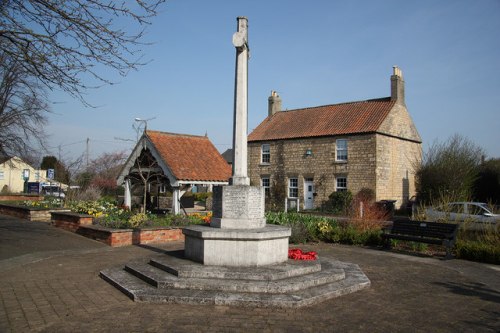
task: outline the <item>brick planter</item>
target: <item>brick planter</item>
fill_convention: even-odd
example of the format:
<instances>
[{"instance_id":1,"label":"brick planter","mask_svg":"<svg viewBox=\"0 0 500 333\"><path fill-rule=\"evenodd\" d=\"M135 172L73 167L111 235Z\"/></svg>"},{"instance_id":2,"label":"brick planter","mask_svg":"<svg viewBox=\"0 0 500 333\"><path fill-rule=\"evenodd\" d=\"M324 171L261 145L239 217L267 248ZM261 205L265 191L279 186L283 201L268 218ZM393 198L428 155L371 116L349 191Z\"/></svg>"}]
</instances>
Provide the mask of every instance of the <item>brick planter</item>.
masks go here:
<instances>
[{"instance_id":1,"label":"brick planter","mask_svg":"<svg viewBox=\"0 0 500 333\"><path fill-rule=\"evenodd\" d=\"M92 225L93 219L92 215L81 214L70 212L51 212L51 223L55 226L69 231L76 232L80 226L87 225Z\"/></svg>"},{"instance_id":2,"label":"brick planter","mask_svg":"<svg viewBox=\"0 0 500 333\"><path fill-rule=\"evenodd\" d=\"M44 209L24 207L14 205L0 204L0 213L3 214L19 218L28 220L34 222L51 222L51 212L62 212L64 211L68 212L70 211L66 209Z\"/></svg>"},{"instance_id":3,"label":"brick planter","mask_svg":"<svg viewBox=\"0 0 500 333\"><path fill-rule=\"evenodd\" d=\"M39 195L19 194L8 194L4 195L0 195L0 201L39 201L43 200L44 197Z\"/></svg>"},{"instance_id":4,"label":"brick planter","mask_svg":"<svg viewBox=\"0 0 500 333\"><path fill-rule=\"evenodd\" d=\"M54 226L64 229L101 242L113 247L141 244L160 243L185 239L181 228L163 227L151 227L139 229L113 229L95 225L92 225L92 216L83 214L72 213L70 212L66 213L54 212L51 219Z\"/></svg>"}]
</instances>

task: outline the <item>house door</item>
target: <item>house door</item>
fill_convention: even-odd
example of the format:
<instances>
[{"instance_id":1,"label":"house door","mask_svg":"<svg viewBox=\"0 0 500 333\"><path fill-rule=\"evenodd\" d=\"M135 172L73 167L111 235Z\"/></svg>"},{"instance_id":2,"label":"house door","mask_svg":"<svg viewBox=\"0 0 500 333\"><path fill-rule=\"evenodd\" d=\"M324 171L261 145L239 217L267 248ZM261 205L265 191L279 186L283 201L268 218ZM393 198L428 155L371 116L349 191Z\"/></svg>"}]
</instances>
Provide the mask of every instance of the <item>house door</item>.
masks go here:
<instances>
[{"instance_id":1,"label":"house door","mask_svg":"<svg viewBox=\"0 0 500 333\"><path fill-rule=\"evenodd\" d=\"M304 209L313 209L314 207L314 186L313 179L311 178L306 178L304 181Z\"/></svg>"}]
</instances>

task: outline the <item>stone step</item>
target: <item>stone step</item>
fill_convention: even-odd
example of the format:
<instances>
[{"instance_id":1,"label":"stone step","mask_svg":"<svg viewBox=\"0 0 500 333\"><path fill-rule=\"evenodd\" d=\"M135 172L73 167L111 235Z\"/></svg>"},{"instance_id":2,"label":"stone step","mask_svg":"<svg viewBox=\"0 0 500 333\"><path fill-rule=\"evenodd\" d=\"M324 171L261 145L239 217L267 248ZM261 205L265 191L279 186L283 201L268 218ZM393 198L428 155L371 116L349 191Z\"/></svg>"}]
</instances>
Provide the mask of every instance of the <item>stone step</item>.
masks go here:
<instances>
[{"instance_id":1,"label":"stone step","mask_svg":"<svg viewBox=\"0 0 500 333\"><path fill-rule=\"evenodd\" d=\"M284 263L269 266L251 267L237 267L209 266L191 261L170 256L161 256L163 257L151 259L150 264L178 277L191 278L210 278L219 279L246 280L271 281L318 272L322 269L319 261L305 261L289 260Z\"/></svg>"},{"instance_id":2,"label":"stone step","mask_svg":"<svg viewBox=\"0 0 500 333\"><path fill-rule=\"evenodd\" d=\"M100 277L121 291L133 300L135 300L137 294L148 289L153 288L150 284L135 276L126 271L121 267L113 267L100 271Z\"/></svg>"},{"instance_id":3,"label":"stone step","mask_svg":"<svg viewBox=\"0 0 500 333\"><path fill-rule=\"evenodd\" d=\"M125 270L158 288L204 290L253 293L285 293L305 289L316 286L341 280L345 278L345 274L343 269L334 267L335 266L327 260L321 262L321 271L319 271L304 275L288 277L283 279L270 281L266 280L262 281L242 279L191 278L180 278L157 268L151 265L143 263L132 263L126 265Z\"/></svg>"},{"instance_id":4,"label":"stone step","mask_svg":"<svg viewBox=\"0 0 500 333\"><path fill-rule=\"evenodd\" d=\"M184 304L205 304L250 307L267 307L292 308L312 305L333 298L364 289L370 286L370 281L356 264L337 262L332 262L336 268L345 270L345 279L301 290L281 294L263 293L253 293L231 292L208 290L174 289L159 289L154 287L120 268L114 268L101 271L101 277L117 287L132 299L138 302Z\"/></svg>"}]
</instances>

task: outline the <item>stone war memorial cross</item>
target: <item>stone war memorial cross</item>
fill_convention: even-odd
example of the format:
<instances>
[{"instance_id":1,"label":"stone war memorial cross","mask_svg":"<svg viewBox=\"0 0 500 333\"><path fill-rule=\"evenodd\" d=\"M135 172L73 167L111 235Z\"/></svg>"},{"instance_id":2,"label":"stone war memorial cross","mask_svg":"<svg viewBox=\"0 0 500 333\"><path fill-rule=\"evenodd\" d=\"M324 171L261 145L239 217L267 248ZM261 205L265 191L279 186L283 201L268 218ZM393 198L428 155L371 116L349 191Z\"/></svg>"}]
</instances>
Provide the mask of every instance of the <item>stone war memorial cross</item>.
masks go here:
<instances>
[{"instance_id":1,"label":"stone war memorial cross","mask_svg":"<svg viewBox=\"0 0 500 333\"><path fill-rule=\"evenodd\" d=\"M186 242L185 254L187 258L209 265L240 266L257 266L275 264L287 261L288 255L288 240L291 233L290 228L281 226L266 225L265 215L265 195L263 187L257 186L251 186L247 172L247 129L248 107L248 60L249 56L248 31L248 21L246 17L237 17L237 30L232 39L236 52L233 134L233 170L229 186L214 187L213 194L213 216L210 226L190 226L184 230Z\"/></svg>"},{"instance_id":2,"label":"stone war memorial cross","mask_svg":"<svg viewBox=\"0 0 500 333\"><path fill-rule=\"evenodd\" d=\"M237 17L237 31L233 36L233 44L236 49L236 66L234 100L233 145L233 169L230 185L213 188L213 215L210 225L194 225L183 228L185 239L184 257L166 254L160 257L151 258L149 262L132 262L123 267L114 267L101 271L101 276L136 301L141 302L222 305L281 308L306 306L369 287L371 283L357 265L326 258L312 261L288 260L288 244L291 231L289 227L266 224L264 205L264 187L250 185L247 173L247 158L248 44L248 21L246 17Z\"/></svg>"}]
</instances>

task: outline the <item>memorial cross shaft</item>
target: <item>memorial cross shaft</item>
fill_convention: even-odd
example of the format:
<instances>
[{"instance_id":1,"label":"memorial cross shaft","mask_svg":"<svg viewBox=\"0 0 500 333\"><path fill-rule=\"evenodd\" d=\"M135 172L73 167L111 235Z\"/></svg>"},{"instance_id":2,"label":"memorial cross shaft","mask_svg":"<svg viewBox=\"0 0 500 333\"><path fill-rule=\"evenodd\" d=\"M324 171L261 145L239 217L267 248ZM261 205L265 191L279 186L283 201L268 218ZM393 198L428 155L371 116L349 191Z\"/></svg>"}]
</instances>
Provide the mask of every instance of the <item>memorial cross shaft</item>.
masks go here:
<instances>
[{"instance_id":1,"label":"memorial cross shaft","mask_svg":"<svg viewBox=\"0 0 500 333\"><path fill-rule=\"evenodd\" d=\"M233 132L233 165L231 183L233 185L249 185L250 181L247 172L247 138L248 116L248 60L249 56L248 39L248 21L246 17L237 17L237 31L233 36L233 44L236 49L236 61L235 80L234 103Z\"/></svg>"}]
</instances>

